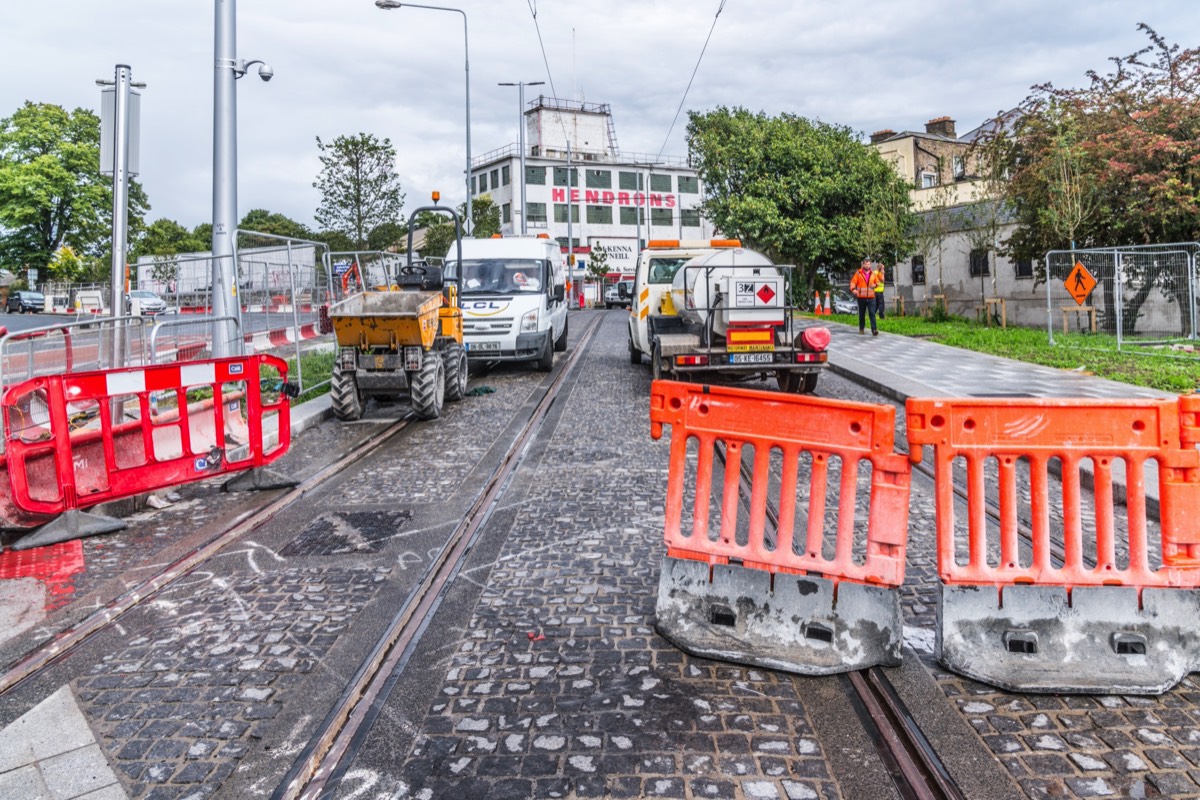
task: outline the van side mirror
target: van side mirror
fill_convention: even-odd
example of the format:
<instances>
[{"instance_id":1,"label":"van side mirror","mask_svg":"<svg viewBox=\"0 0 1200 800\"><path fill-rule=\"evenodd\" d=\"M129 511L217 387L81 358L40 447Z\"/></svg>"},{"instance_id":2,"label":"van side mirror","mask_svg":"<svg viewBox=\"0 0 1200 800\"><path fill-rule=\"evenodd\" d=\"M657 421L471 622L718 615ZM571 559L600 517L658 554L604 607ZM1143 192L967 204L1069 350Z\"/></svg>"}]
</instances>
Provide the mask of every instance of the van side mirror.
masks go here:
<instances>
[{"instance_id":1,"label":"van side mirror","mask_svg":"<svg viewBox=\"0 0 1200 800\"><path fill-rule=\"evenodd\" d=\"M618 296L622 299L626 299L630 297L630 292L627 285L623 283L618 283Z\"/></svg>"},{"instance_id":2,"label":"van side mirror","mask_svg":"<svg viewBox=\"0 0 1200 800\"><path fill-rule=\"evenodd\" d=\"M565 298L565 285L561 284L555 284L553 291L553 297L556 302L563 302Z\"/></svg>"}]
</instances>

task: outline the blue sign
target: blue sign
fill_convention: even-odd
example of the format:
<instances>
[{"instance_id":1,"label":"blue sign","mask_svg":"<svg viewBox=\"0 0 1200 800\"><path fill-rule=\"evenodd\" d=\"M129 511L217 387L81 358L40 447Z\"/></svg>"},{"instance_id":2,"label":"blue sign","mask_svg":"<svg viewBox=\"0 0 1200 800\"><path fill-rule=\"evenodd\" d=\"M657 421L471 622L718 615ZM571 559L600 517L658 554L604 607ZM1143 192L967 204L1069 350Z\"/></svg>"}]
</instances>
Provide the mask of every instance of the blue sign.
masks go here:
<instances>
[{"instance_id":1,"label":"blue sign","mask_svg":"<svg viewBox=\"0 0 1200 800\"><path fill-rule=\"evenodd\" d=\"M351 262L336 262L333 266L336 275L343 275L349 271L351 266Z\"/></svg>"}]
</instances>

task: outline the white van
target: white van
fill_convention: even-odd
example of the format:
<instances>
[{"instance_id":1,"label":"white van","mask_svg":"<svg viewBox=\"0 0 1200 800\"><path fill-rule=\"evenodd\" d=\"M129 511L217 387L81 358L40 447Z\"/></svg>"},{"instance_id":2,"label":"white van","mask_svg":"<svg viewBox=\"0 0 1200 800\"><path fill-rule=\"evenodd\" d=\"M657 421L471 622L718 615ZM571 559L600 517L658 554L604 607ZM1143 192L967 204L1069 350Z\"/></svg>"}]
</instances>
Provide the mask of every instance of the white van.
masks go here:
<instances>
[{"instance_id":1,"label":"white van","mask_svg":"<svg viewBox=\"0 0 1200 800\"><path fill-rule=\"evenodd\" d=\"M462 244L462 265L457 264L457 246L452 246L446 256L445 268L447 277L462 275L460 304L463 314L464 341L469 359L477 362L520 361L534 362L539 370L548 371L553 367L554 351L565 351L567 342L566 263L559 244L544 234L537 237L529 236L494 237L489 239L463 239Z\"/></svg>"}]
</instances>

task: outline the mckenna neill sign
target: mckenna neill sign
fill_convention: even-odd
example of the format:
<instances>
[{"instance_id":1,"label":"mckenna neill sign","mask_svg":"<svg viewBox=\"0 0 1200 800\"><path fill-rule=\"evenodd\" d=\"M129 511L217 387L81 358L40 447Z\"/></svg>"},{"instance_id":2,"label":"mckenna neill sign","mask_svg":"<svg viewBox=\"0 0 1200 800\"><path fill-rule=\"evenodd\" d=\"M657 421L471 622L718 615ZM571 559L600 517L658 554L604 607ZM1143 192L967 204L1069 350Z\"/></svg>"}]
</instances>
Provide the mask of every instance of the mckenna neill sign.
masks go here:
<instances>
[{"instance_id":1,"label":"mckenna neill sign","mask_svg":"<svg viewBox=\"0 0 1200 800\"><path fill-rule=\"evenodd\" d=\"M570 203L579 203L607 205L661 207L672 208L676 207L676 196L672 194L633 192L620 192L593 190L584 190L572 189ZM565 188L552 188L552 203L564 203L568 202Z\"/></svg>"}]
</instances>

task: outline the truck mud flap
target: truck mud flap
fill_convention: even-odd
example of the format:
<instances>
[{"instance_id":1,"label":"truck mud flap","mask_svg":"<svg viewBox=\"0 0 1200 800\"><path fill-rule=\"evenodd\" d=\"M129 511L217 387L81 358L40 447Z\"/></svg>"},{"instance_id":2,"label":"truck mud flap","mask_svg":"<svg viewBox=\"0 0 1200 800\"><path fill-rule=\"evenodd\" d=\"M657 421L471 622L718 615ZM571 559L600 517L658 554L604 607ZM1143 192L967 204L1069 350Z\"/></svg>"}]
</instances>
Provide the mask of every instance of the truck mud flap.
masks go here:
<instances>
[{"instance_id":1,"label":"truck mud flap","mask_svg":"<svg viewBox=\"0 0 1200 800\"><path fill-rule=\"evenodd\" d=\"M828 675L877 666L898 666L901 658L902 624L898 589L804 575L775 573L773 591L771 572L734 565L712 565L702 561L667 557L662 562L656 610L656 630L679 648L693 655L809 675Z\"/></svg>"},{"instance_id":2,"label":"truck mud flap","mask_svg":"<svg viewBox=\"0 0 1200 800\"><path fill-rule=\"evenodd\" d=\"M1064 586L1007 585L1002 592L993 585L942 585L938 609L937 652L948 669L1009 691L1031 693L1125 694L1154 695L1167 691L1190 672L1200 668L1200 589L1142 588L1140 609L1137 587L1108 586L1076 587L1069 594Z\"/></svg>"}]
</instances>

